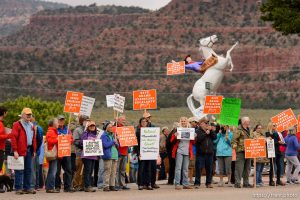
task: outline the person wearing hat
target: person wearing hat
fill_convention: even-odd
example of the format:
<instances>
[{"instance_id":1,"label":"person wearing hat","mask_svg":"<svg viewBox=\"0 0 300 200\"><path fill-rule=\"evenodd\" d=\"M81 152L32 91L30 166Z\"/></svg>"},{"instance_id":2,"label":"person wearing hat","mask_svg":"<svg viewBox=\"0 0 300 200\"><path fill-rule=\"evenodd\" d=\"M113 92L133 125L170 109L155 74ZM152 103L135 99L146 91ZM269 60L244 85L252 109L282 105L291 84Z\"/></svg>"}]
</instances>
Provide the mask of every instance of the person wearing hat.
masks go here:
<instances>
[{"instance_id":1,"label":"person wearing hat","mask_svg":"<svg viewBox=\"0 0 300 200\"><path fill-rule=\"evenodd\" d=\"M75 167L76 165L76 170L74 174L73 181L73 187L78 191L83 191L84 189L83 178L82 171L83 165L81 157L82 152L82 148L80 144L81 136L83 133L85 129L86 125L89 120L89 117L84 115L80 115L78 119L79 123L78 125L73 132L73 137L75 149L76 158Z\"/></svg>"},{"instance_id":2,"label":"person wearing hat","mask_svg":"<svg viewBox=\"0 0 300 200\"><path fill-rule=\"evenodd\" d=\"M106 122L103 127L104 132L101 137L103 148L103 154L102 158L104 161L104 166L105 178L103 191L107 192L110 191L116 191L119 190L115 188L116 180L115 182L116 176L118 159L119 155L118 150L118 142L117 140L114 136L113 130L113 126L110 122Z\"/></svg>"},{"instance_id":3,"label":"person wearing hat","mask_svg":"<svg viewBox=\"0 0 300 200\"><path fill-rule=\"evenodd\" d=\"M32 114L32 110L29 108L23 108L21 115L21 120L14 122L12 129L11 144L14 154L14 158L17 159L21 156L25 157L24 158L24 170L15 170L15 188L16 194L20 195L25 194L36 194L35 190L31 186L31 177L32 159L35 155L36 151L36 141L35 130L34 126L31 122Z\"/></svg>"},{"instance_id":4,"label":"person wearing hat","mask_svg":"<svg viewBox=\"0 0 300 200\"><path fill-rule=\"evenodd\" d=\"M60 190L62 182L60 176L61 172L61 168L63 168L64 172L63 177L64 188L64 192L75 192L75 191L72 187L72 173L71 156L64 156L66 157L58 158L57 174L56 175L55 186L56 190ZM71 144L73 140L71 131L69 130L67 125L65 125L65 116L63 115L58 115L57 120L58 118L58 124L59 124L57 129L59 135L67 135L67 134L71 135L71 139L70 144Z\"/></svg>"},{"instance_id":5,"label":"person wearing hat","mask_svg":"<svg viewBox=\"0 0 300 200\"><path fill-rule=\"evenodd\" d=\"M189 173L189 178L190 182L194 183L193 182L193 178L195 170L195 159L191 160L190 159L189 166L189 170L188 175ZM193 127L195 130L195 134L199 133L198 132L198 121L196 117L190 117L188 120L189 123L192 129ZM196 155L196 147L194 143L192 146L193 150L193 154Z\"/></svg>"},{"instance_id":6,"label":"person wearing hat","mask_svg":"<svg viewBox=\"0 0 300 200\"><path fill-rule=\"evenodd\" d=\"M287 147L286 149L285 156L287 160L286 175L288 185L289 184L299 184L298 176L300 171L300 163L297 156L298 154L298 149L300 149L300 144L297 139L296 134L296 128L293 126L288 128L289 134L284 139L285 142ZM293 166L295 169L293 173L292 175L292 172Z\"/></svg>"},{"instance_id":7,"label":"person wearing hat","mask_svg":"<svg viewBox=\"0 0 300 200\"><path fill-rule=\"evenodd\" d=\"M98 159L97 156L85 156L83 151L81 157L84 165L83 171L84 183L84 191L87 192L95 192L96 190L92 188L92 175L95 163L96 160ZM86 130L84 132L81 137L81 144L83 147L83 141L89 140L93 140L97 139L97 134L96 123L93 121L89 121L91 122L88 122Z\"/></svg>"}]
</instances>

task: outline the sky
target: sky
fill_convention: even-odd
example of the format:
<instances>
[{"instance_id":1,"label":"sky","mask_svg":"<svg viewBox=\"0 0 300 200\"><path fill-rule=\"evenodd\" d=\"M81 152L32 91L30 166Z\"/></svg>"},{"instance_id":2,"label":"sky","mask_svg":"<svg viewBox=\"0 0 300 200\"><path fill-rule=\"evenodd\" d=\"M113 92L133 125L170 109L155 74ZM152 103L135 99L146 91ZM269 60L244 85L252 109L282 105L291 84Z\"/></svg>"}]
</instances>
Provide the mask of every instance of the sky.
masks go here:
<instances>
[{"instance_id":1,"label":"sky","mask_svg":"<svg viewBox=\"0 0 300 200\"><path fill-rule=\"evenodd\" d=\"M149 9L154 10L158 9L164 6L170 2L172 0L43 0L46 1L57 2L61 3L65 3L73 6L82 5L89 5L95 3L97 3L97 5L111 5L130 6L136 6Z\"/></svg>"}]
</instances>

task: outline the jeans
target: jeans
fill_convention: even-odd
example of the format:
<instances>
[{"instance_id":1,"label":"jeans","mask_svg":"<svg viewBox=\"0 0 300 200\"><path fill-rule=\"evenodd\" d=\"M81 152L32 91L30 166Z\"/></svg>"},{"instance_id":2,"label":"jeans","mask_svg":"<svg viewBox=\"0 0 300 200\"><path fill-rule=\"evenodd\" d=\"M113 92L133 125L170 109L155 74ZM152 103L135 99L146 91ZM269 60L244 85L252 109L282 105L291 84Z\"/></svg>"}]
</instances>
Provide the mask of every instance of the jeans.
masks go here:
<instances>
[{"instance_id":1,"label":"jeans","mask_svg":"<svg viewBox=\"0 0 300 200\"><path fill-rule=\"evenodd\" d=\"M127 156L125 156L121 155L118 160L117 167L116 180L116 184L114 185L121 187L126 186L125 180L126 172Z\"/></svg>"},{"instance_id":2,"label":"jeans","mask_svg":"<svg viewBox=\"0 0 300 200\"><path fill-rule=\"evenodd\" d=\"M249 176L251 168L251 159L245 159L245 152L237 152L236 155L235 173L235 183L236 185L240 185L241 184L241 180L243 177L243 185L249 185Z\"/></svg>"},{"instance_id":3,"label":"jeans","mask_svg":"<svg viewBox=\"0 0 300 200\"><path fill-rule=\"evenodd\" d=\"M24 156L24 170L15 170L15 187L16 191L24 189L25 190L30 190L31 188L31 176L32 158L32 148L28 146L26 156Z\"/></svg>"},{"instance_id":4,"label":"jeans","mask_svg":"<svg viewBox=\"0 0 300 200\"><path fill-rule=\"evenodd\" d=\"M138 177L138 178L137 182L138 186L150 186L151 180L151 164L151 160L139 160Z\"/></svg>"},{"instance_id":5,"label":"jeans","mask_svg":"<svg viewBox=\"0 0 300 200\"><path fill-rule=\"evenodd\" d=\"M156 163L157 164L156 160L150 160L151 166L150 170L151 170L150 180L151 186L155 185L156 183L156 177L157 167Z\"/></svg>"},{"instance_id":6,"label":"jeans","mask_svg":"<svg viewBox=\"0 0 300 200\"><path fill-rule=\"evenodd\" d=\"M57 160L52 160L54 161L49 161L49 167L47 176L46 181L46 190L51 190L55 189L55 179L57 171Z\"/></svg>"},{"instance_id":7,"label":"jeans","mask_svg":"<svg viewBox=\"0 0 300 200\"><path fill-rule=\"evenodd\" d=\"M184 155L177 153L176 155L176 159L175 176L175 185L180 185L181 174L183 175L182 178L182 185L184 186L188 186L189 184L188 178L188 174L189 158L190 160L189 155Z\"/></svg>"},{"instance_id":8,"label":"jeans","mask_svg":"<svg viewBox=\"0 0 300 200\"><path fill-rule=\"evenodd\" d=\"M71 164L72 178L72 180L76 171L76 154L75 153L71 153Z\"/></svg>"},{"instance_id":9,"label":"jeans","mask_svg":"<svg viewBox=\"0 0 300 200\"><path fill-rule=\"evenodd\" d=\"M158 179L160 180L162 180L166 179L166 173L165 169L164 160L167 156L167 153L165 152L161 153L160 152L161 162L160 168L159 175Z\"/></svg>"},{"instance_id":10,"label":"jeans","mask_svg":"<svg viewBox=\"0 0 300 200\"><path fill-rule=\"evenodd\" d=\"M71 188L72 182L72 178L71 161L71 157L69 156L67 157L59 158L57 162L57 170L55 182L55 188L61 189L61 180L60 176L61 172L61 168L63 168L64 172L63 176L64 190L72 189Z\"/></svg>"},{"instance_id":11,"label":"jeans","mask_svg":"<svg viewBox=\"0 0 300 200\"><path fill-rule=\"evenodd\" d=\"M174 158L172 158L172 153L170 153L168 154L169 162L169 171L168 184L173 184L174 182L175 172L175 168L176 162Z\"/></svg>"},{"instance_id":12,"label":"jeans","mask_svg":"<svg viewBox=\"0 0 300 200\"><path fill-rule=\"evenodd\" d=\"M32 175L31 188L33 188L38 189L39 187L39 156L35 156L32 160L32 164L31 177Z\"/></svg>"},{"instance_id":13,"label":"jeans","mask_svg":"<svg viewBox=\"0 0 300 200\"><path fill-rule=\"evenodd\" d=\"M84 187L87 188L91 187L92 185L92 172L93 174L95 160L83 158L82 160L84 165L84 169L83 173L84 179Z\"/></svg>"},{"instance_id":14,"label":"jeans","mask_svg":"<svg viewBox=\"0 0 300 200\"><path fill-rule=\"evenodd\" d=\"M104 169L104 161L101 157L99 160L99 164L98 177L97 186L98 188L102 188L104 185L105 172Z\"/></svg>"},{"instance_id":15,"label":"jeans","mask_svg":"<svg viewBox=\"0 0 300 200\"><path fill-rule=\"evenodd\" d=\"M261 184L263 183L262 178L262 174L264 167L264 163L256 163L256 184L259 185L257 184Z\"/></svg>"},{"instance_id":16,"label":"jeans","mask_svg":"<svg viewBox=\"0 0 300 200\"><path fill-rule=\"evenodd\" d=\"M212 182L213 158L213 154L205 154L196 157L195 170L195 181L194 185L201 185L201 172L203 168L205 168L206 174L206 185L210 185Z\"/></svg>"},{"instance_id":17,"label":"jeans","mask_svg":"<svg viewBox=\"0 0 300 200\"><path fill-rule=\"evenodd\" d=\"M276 179L277 179L276 181L277 183L280 182L281 168L282 168L281 165L281 156L283 155L279 154L276 154L275 157L276 158L270 158L270 165L269 180L270 184L273 180L273 175L274 177L273 172L274 174L273 170L274 172L273 168L272 159L273 159L274 166L275 164L276 166Z\"/></svg>"},{"instance_id":18,"label":"jeans","mask_svg":"<svg viewBox=\"0 0 300 200\"><path fill-rule=\"evenodd\" d=\"M2 169L4 161L4 151L2 150L0 150L0 171L2 171Z\"/></svg>"},{"instance_id":19,"label":"jeans","mask_svg":"<svg viewBox=\"0 0 300 200\"><path fill-rule=\"evenodd\" d=\"M44 187L44 183L43 170L43 166L41 163L39 166L38 172L39 170L39 180L38 184L39 188L43 188Z\"/></svg>"},{"instance_id":20,"label":"jeans","mask_svg":"<svg viewBox=\"0 0 300 200\"><path fill-rule=\"evenodd\" d=\"M287 181L294 181L298 180L298 176L300 169L300 163L297 156L286 156L287 162L287 168L286 173ZM294 165L295 169L292 175L292 169Z\"/></svg>"}]
</instances>

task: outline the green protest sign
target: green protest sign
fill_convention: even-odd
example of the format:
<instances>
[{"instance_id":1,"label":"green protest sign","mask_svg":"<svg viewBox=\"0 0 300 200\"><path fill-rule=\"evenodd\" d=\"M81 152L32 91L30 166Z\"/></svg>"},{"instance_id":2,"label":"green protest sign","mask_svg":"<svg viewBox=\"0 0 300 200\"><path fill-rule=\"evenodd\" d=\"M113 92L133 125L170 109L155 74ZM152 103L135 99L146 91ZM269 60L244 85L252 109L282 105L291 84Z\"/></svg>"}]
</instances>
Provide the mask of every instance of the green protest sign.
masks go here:
<instances>
[{"instance_id":1,"label":"green protest sign","mask_svg":"<svg viewBox=\"0 0 300 200\"><path fill-rule=\"evenodd\" d=\"M225 125L234 126L238 126L238 121L240 116L241 106L241 99L235 98L224 98L222 102L222 108L220 116L220 124Z\"/></svg>"}]
</instances>

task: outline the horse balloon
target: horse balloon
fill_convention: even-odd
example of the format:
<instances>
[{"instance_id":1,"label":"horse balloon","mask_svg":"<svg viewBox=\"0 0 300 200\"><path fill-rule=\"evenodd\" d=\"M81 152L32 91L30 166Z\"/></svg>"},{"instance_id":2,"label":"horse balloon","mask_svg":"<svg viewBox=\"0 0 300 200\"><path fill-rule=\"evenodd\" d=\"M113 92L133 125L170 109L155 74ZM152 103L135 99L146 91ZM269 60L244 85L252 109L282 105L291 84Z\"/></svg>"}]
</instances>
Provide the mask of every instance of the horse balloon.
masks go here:
<instances>
[{"instance_id":1,"label":"horse balloon","mask_svg":"<svg viewBox=\"0 0 300 200\"><path fill-rule=\"evenodd\" d=\"M194 85L192 94L187 98L187 103L190 110L196 118L200 119L206 116L203 112L205 101L205 97L210 94L210 92L214 93L220 85L224 76L224 71L226 67L231 67L229 71L232 71L234 66L233 65L230 53L238 44L237 41L227 52L226 57L218 55L213 51L212 47L218 39L216 35L212 35L212 36L200 39L199 42L200 42L199 51L202 52L204 58L207 59L213 55L218 58L218 62L209 68L207 70L204 74L200 79L196 81L195 85ZM193 98L200 103L200 107L196 108L193 101ZM210 88L209 90L205 87L207 82L210 83Z\"/></svg>"}]
</instances>

